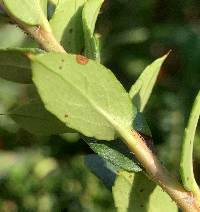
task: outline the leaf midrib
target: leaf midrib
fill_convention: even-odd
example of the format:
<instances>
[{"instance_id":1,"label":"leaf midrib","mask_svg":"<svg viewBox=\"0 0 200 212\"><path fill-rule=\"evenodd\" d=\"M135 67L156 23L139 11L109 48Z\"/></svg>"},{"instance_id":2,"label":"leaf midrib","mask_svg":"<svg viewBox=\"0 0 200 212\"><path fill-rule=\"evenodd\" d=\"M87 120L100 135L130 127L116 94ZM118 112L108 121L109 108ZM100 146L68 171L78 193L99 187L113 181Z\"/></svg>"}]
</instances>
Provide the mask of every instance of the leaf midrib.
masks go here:
<instances>
[{"instance_id":1,"label":"leaf midrib","mask_svg":"<svg viewBox=\"0 0 200 212\"><path fill-rule=\"evenodd\" d=\"M90 98L88 98L88 96L83 93L79 88L69 81L61 76L52 69L45 64L40 61L36 59L37 62L41 65L48 70L49 70L56 75L65 82L68 82L71 86L72 87L76 89L83 97L83 98L87 100L87 102L98 112L96 113L100 113L111 125L115 130L115 127L118 126L120 125L114 121L112 117L111 117L105 112L97 105L96 104L95 102L90 100Z\"/></svg>"}]
</instances>

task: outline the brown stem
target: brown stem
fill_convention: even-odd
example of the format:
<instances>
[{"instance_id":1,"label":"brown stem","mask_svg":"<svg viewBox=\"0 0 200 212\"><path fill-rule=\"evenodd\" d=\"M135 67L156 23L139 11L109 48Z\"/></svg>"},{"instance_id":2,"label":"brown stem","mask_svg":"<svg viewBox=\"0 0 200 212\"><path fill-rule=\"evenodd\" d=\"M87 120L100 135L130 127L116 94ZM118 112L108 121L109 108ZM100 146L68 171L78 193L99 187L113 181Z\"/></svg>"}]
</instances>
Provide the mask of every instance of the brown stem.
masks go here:
<instances>
[{"instance_id":1,"label":"brown stem","mask_svg":"<svg viewBox=\"0 0 200 212\"><path fill-rule=\"evenodd\" d=\"M200 204L197 200L193 195L193 193L187 191L179 184L177 180L170 175L170 174L160 162L157 158L147 146L145 142L144 143L144 138L139 134L135 131L133 130L129 132L125 132L122 136L124 138L124 142L134 154L146 171L147 173L153 181L161 186L170 196L177 204L183 211L192 212L199 212L200 210Z\"/></svg>"},{"instance_id":2,"label":"brown stem","mask_svg":"<svg viewBox=\"0 0 200 212\"><path fill-rule=\"evenodd\" d=\"M41 27L40 26L36 27L26 27L22 26L23 30L27 32L41 45L43 49L49 52L59 52L66 53L66 52L62 46L58 42L55 38L52 32L47 31Z\"/></svg>"},{"instance_id":3,"label":"brown stem","mask_svg":"<svg viewBox=\"0 0 200 212\"><path fill-rule=\"evenodd\" d=\"M143 138L135 131L128 131L120 132L120 133L124 140L124 142L135 155L153 181L161 186L179 206L182 209L187 212L200 212L200 203L196 199L191 192L186 191L174 178L170 176L169 172L164 168L156 157L146 145ZM57 41L53 35L50 29L45 29L39 26L32 27L25 25L15 18L7 11L10 16L18 25L20 27L31 35L46 51L53 52L57 52L66 53L64 49Z\"/></svg>"}]
</instances>

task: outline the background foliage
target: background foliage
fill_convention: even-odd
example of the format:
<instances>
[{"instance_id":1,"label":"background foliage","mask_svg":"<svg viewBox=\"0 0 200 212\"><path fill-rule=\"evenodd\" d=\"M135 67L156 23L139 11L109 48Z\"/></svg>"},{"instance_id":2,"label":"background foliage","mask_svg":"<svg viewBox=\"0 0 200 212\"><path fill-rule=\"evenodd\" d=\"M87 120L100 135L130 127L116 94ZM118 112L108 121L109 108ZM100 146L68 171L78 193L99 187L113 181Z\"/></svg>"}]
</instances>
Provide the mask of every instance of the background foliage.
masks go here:
<instances>
[{"instance_id":1,"label":"background foliage","mask_svg":"<svg viewBox=\"0 0 200 212\"><path fill-rule=\"evenodd\" d=\"M128 90L146 66L154 60L172 49L171 53L160 73L156 86L149 102L144 112L148 122L161 159L168 167L178 171L180 144L192 104L199 88L200 76L199 72L200 66L200 27L200 2L196 0L176 1L151 0L145 1L118 0L114 1L106 0L103 6L98 20L97 31L101 36L101 52L104 64L111 69L126 88ZM105 211L115 211L111 194L103 185L85 166L82 155L92 152L86 144L76 134L46 137L34 136L21 129L7 116L1 115L0 120L0 210L8 212L17 211ZM5 113L20 103L26 102L28 96L34 96L31 86L13 83L0 79L0 113ZM5 24L1 16L0 21L0 47L17 47L28 46L33 47L38 46L14 25L10 23ZM199 162L200 140L200 134L197 129L194 166L197 181L200 181L200 166Z\"/></svg>"}]
</instances>

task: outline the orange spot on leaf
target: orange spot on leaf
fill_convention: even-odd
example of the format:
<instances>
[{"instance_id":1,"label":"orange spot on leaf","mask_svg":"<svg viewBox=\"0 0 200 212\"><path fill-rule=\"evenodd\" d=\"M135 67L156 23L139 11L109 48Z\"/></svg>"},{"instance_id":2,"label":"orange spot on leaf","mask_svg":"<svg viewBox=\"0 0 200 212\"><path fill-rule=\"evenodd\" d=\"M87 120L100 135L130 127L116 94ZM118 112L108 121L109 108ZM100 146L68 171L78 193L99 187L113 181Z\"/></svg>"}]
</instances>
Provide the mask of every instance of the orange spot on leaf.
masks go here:
<instances>
[{"instance_id":1,"label":"orange spot on leaf","mask_svg":"<svg viewBox=\"0 0 200 212\"><path fill-rule=\"evenodd\" d=\"M80 64L84 65L88 63L89 59L87 57L80 55L76 55L76 60L78 64Z\"/></svg>"}]
</instances>

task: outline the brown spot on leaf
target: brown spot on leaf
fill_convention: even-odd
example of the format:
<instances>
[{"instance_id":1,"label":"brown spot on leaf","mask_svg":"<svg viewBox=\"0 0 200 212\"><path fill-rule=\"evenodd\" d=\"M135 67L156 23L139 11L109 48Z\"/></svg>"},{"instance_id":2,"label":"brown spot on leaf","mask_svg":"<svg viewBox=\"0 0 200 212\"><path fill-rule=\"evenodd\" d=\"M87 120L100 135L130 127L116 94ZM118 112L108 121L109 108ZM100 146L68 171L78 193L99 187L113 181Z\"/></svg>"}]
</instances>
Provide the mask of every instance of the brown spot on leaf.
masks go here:
<instances>
[{"instance_id":1,"label":"brown spot on leaf","mask_svg":"<svg viewBox=\"0 0 200 212\"><path fill-rule=\"evenodd\" d=\"M59 66L60 71L62 68L62 66Z\"/></svg>"},{"instance_id":2,"label":"brown spot on leaf","mask_svg":"<svg viewBox=\"0 0 200 212\"><path fill-rule=\"evenodd\" d=\"M63 116L66 118L69 116L66 114Z\"/></svg>"},{"instance_id":3,"label":"brown spot on leaf","mask_svg":"<svg viewBox=\"0 0 200 212\"><path fill-rule=\"evenodd\" d=\"M76 60L78 64L82 64L83 65L87 64L89 59L87 57L80 55L76 55Z\"/></svg>"},{"instance_id":4,"label":"brown spot on leaf","mask_svg":"<svg viewBox=\"0 0 200 212\"><path fill-rule=\"evenodd\" d=\"M143 192L144 190L145 189L140 189L140 192Z\"/></svg>"},{"instance_id":5,"label":"brown spot on leaf","mask_svg":"<svg viewBox=\"0 0 200 212\"><path fill-rule=\"evenodd\" d=\"M61 59L62 64L65 60L63 59Z\"/></svg>"}]
</instances>

